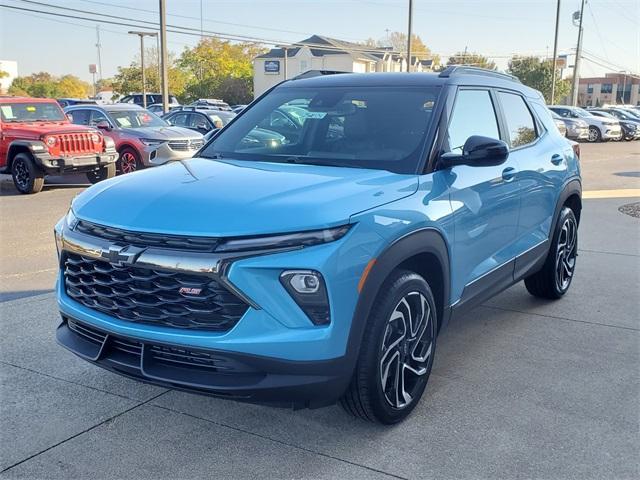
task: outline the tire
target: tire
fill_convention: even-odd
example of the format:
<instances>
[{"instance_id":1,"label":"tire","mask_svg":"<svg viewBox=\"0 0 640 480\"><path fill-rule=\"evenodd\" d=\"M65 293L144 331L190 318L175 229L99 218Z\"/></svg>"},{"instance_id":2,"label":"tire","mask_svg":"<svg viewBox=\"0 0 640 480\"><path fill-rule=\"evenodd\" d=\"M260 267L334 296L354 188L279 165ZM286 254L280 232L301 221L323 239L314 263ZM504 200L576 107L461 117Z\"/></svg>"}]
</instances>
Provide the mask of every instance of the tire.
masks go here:
<instances>
[{"instance_id":1,"label":"tire","mask_svg":"<svg viewBox=\"0 0 640 480\"><path fill-rule=\"evenodd\" d=\"M140 170L144 168L140 156L136 150L130 147L125 147L120 150L118 159L116 163L118 172L121 174L131 173L135 171Z\"/></svg>"},{"instance_id":2,"label":"tire","mask_svg":"<svg viewBox=\"0 0 640 480\"><path fill-rule=\"evenodd\" d=\"M13 159L11 166L11 171L15 187L21 194L31 194L40 192L44 184L44 173L36 165L31 155L24 153L18 153Z\"/></svg>"},{"instance_id":3,"label":"tire","mask_svg":"<svg viewBox=\"0 0 640 480\"><path fill-rule=\"evenodd\" d=\"M104 166L97 170L92 171L85 173L88 179L93 185L103 180L115 177L116 173L116 167L115 163L111 163Z\"/></svg>"},{"instance_id":4,"label":"tire","mask_svg":"<svg viewBox=\"0 0 640 480\"><path fill-rule=\"evenodd\" d=\"M576 218L572 210L565 206L562 210L556 224L552 241L545 263L541 270L525 279L525 286L530 294L537 297L549 299L559 299L568 291L575 273L578 243L578 226Z\"/></svg>"},{"instance_id":5,"label":"tire","mask_svg":"<svg viewBox=\"0 0 640 480\"><path fill-rule=\"evenodd\" d=\"M407 417L418 403L426 387L432 367L436 344L437 318L433 294L425 279L413 272L401 270L393 272L382 286L378 297L373 305L363 337L358 360L350 385L340 401L343 408L354 416L370 421L385 424L395 424ZM408 397L399 392L407 392Z\"/></svg>"},{"instance_id":6,"label":"tire","mask_svg":"<svg viewBox=\"0 0 640 480\"><path fill-rule=\"evenodd\" d=\"M588 142L593 143L601 142L602 140L602 136L600 131L598 127L594 126L590 126L589 131Z\"/></svg>"}]
</instances>

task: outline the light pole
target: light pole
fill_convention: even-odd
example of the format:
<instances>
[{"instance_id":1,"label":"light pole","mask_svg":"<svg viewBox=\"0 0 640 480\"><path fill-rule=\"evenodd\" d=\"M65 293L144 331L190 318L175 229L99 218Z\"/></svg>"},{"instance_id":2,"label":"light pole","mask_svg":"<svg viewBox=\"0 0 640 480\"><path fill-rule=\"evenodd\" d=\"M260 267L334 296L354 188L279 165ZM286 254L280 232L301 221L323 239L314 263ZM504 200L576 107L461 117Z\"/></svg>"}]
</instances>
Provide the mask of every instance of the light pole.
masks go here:
<instances>
[{"instance_id":1,"label":"light pole","mask_svg":"<svg viewBox=\"0 0 640 480\"><path fill-rule=\"evenodd\" d=\"M555 27L554 45L553 50L552 77L551 94L550 101L552 105L555 104L555 94L557 62L557 48L558 42L559 24L560 14L561 0L557 0L556 22Z\"/></svg>"},{"instance_id":2,"label":"light pole","mask_svg":"<svg viewBox=\"0 0 640 480\"><path fill-rule=\"evenodd\" d=\"M159 0L160 26L161 65L163 110L164 113L168 112L169 97L168 92L168 66L167 41L166 5L165 0Z\"/></svg>"},{"instance_id":3,"label":"light pole","mask_svg":"<svg viewBox=\"0 0 640 480\"><path fill-rule=\"evenodd\" d=\"M288 49L292 48L291 47L286 45L279 45L278 47L282 49L284 53L283 72L284 76L284 80L287 80L288 74Z\"/></svg>"},{"instance_id":4,"label":"light pole","mask_svg":"<svg viewBox=\"0 0 640 480\"><path fill-rule=\"evenodd\" d=\"M144 52L144 37L149 36L153 37L158 35L157 32L131 31L128 31L129 34L138 35L140 39L141 60L142 80L142 88L143 108L147 108L146 89L145 67Z\"/></svg>"},{"instance_id":5,"label":"light pole","mask_svg":"<svg viewBox=\"0 0 640 480\"><path fill-rule=\"evenodd\" d=\"M581 8L579 12L574 12L573 17L574 26L577 20L579 20L577 27L579 28L575 62L574 63L573 81L572 90L572 107L577 105L579 85L579 69L581 57L583 30L583 19L585 0L581 0Z\"/></svg>"},{"instance_id":6,"label":"light pole","mask_svg":"<svg viewBox=\"0 0 640 480\"><path fill-rule=\"evenodd\" d=\"M413 1L409 0L408 23L407 46L407 72L410 72L411 64L411 55L412 25L412 21Z\"/></svg>"}]
</instances>

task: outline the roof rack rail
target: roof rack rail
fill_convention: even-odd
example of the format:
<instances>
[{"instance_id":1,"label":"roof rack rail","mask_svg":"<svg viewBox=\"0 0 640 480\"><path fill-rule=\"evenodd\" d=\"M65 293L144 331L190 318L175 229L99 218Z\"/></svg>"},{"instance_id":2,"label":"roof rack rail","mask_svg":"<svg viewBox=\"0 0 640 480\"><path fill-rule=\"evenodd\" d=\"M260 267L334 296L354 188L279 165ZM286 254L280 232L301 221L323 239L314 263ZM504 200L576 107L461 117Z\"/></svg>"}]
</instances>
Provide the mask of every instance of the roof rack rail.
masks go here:
<instances>
[{"instance_id":1,"label":"roof rack rail","mask_svg":"<svg viewBox=\"0 0 640 480\"><path fill-rule=\"evenodd\" d=\"M325 70L309 70L290 79L291 80L298 80L302 79L318 77L319 76L339 74L348 73L350 72L341 71Z\"/></svg>"},{"instance_id":2,"label":"roof rack rail","mask_svg":"<svg viewBox=\"0 0 640 480\"><path fill-rule=\"evenodd\" d=\"M442 78L448 78L458 74L472 74L487 75L505 79L521 83L519 78L512 75L483 68L463 65L452 65L445 68L438 76Z\"/></svg>"}]
</instances>

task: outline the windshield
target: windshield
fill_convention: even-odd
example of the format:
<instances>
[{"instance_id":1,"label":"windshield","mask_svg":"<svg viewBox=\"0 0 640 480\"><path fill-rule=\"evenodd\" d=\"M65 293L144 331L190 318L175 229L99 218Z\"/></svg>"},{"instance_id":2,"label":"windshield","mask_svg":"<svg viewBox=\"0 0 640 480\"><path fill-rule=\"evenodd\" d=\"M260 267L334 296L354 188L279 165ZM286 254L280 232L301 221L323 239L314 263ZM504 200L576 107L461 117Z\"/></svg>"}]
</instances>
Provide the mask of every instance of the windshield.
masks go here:
<instances>
[{"instance_id":1,"label":"windshield","mask_svg":"<svg viewBox=\"0 0 640 480\"><path fill-rule=\"evenodd\" d=\"M316 164L381 169L402 173L413 173L421 157L439 88L389 87L355 87L308 88L280 87L254 105L218 135L203 151L201 156L209 158L231 158L243 160Z\"/></svg>"},{"instance_id":2,"label":"windshield","mask_svg":"<svg viewBox=\"0 0 640 480\"><path fill-rule=\"evenodd\" d=\"M584 109L576 107L573 110L574 113L581 117L591 117L594 115L593 114Z\"/></svg>"},{"instance_id":3,"label":"windshield","mask_svg":"<svg viewBox=\"0 0 640 480\"><path fill-rule=\"evenodd\" d=\"M138 110L124 111L117 110L119 111L110 111L109 114L116 125L120 128L133 128L158 127L169 126L166 122L151 112L144 110Z\"/></svg>"},{"instance_id":4,"label":"windshield","mask_svg":"<svg viewBox=\"0 0 640 480\"><path fill-rule=\"evenodd\" d=\"M0 105L0 111L3 122L20 122L53 121L65 121L66 117L59 105L55 102L45 103L36 102L32 103L10 103Z\"/></svg>"},{"instance_id":5,"label":"windshield","mask_svg":"<svg viewBox=\"0 0 640 480\"><path fill-rule=\"evenodd\" d=\"M604 117L616 119L616 116L608 112L600 111L591 112L596 115Z\"/></svg>"},{"instance_id":6,"label":"windshield","mask_svg":"<svg viewBox=\"0 0 640 480\"><path fill-rule=\"evenodd\" d=\"M614 114L616 114L621 118L628 120L638 120L640 119L640 115L637 114L629 110L623 110L625 111L617 110L613 110Z\"/></svg>"},{"instance_id":7,"label":"windshield","mask_svg":"<svg viewBox=\"0 0 640 480\"><path fill-rule=\"evenodd\" d=\"M215 128L221 128L229 123L237 114L232 112L218 111L211 111L206 114L211 120L215 126Z\"/></svg>"}]
</instances>

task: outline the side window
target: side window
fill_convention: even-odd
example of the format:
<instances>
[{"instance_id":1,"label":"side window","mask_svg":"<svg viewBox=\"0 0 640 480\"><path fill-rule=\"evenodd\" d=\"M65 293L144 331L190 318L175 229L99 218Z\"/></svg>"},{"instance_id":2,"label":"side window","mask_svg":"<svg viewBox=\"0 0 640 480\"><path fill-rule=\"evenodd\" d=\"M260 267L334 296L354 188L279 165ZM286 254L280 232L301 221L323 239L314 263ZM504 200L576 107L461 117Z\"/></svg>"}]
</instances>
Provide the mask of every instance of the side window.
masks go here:
<instances>
[{"instance_id":1,"label":"side window","mask_svg":"<svg viewBox=\"0 0 640 480\"><path fill-rule=\"evenodd\" d=\"M529 144L535 141L538 136L534 119L524 100L520 95L504 92L499 92L498 95L505 117L507 129L509 133L511 147L515 148Z\"/></svg>"},{"instance_id":2,"label":"side window","mask_svg":"<svg viewBox=\"0 0 640 480\"><path fill-rule=\"evenodd\" d=\"M90 111L83 109L74 110L68 113L72 119L72 123L80 125L89 125Z\"/></svg>"},{"instance_id":3,"label":"side window","mask_svg":"<svg viewBox=\"0 0 640 480\"><path fill-rule=\"evenodd\" d=\"M105 114L102 112L96 110L92 110L91 112L91 116L89 124L91 126L95 126L100 122L106 121L106 122L110 123Z\"/></svg>"},{"instance_id":4,"label":"side window","mask_svg":"<svg viewBox=\"0 0 640 480\"><path fill-rule=\"evenodd\" d=\"M189 114L185 113L179 113L170 118L169 121L172 125L177 126L186 127L188 123L189 118Z\"/></svg>"},{"instance_id":5,"label":"side window","mask_svg":"<svg viewBox=\"0 0 640 480\"><path fill-rule=\"evenodd\" d=\"M195 113L191 115L189 126L193 128L200 130L209 131L211 128L207 120L204 115Z\"/></svg>"},{"instance_id":6,"label":"side window","mask_svg":"<svg viewBox=\"0 0 640 480\"><path fill-rule=\"evenodd\" d=\"M448 129L448 147L444 151L451 152L461 153L465 142L470 136L479 135L497 139L500 138L496 115L492 100L489 91L485 90L460 90L457 95L453 111Z\"/></svg>"}]
</instances>

